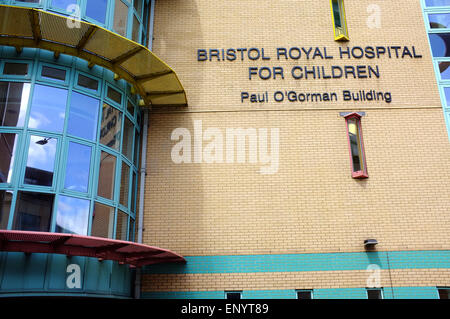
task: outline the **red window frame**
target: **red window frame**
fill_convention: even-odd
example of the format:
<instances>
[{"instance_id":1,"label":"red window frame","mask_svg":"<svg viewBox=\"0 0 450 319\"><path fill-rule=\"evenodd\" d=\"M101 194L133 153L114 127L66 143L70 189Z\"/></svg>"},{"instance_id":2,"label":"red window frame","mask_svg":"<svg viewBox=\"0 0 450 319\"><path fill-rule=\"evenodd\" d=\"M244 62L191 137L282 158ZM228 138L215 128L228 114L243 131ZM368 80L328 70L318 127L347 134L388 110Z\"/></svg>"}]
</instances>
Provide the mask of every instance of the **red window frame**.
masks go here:
<instances>
[{"instance_id":1,"label":"red window frame","mask_svg":"<svg viewBox=\"0 0 450 319\"><path fill-rule=\"evenodd\" d=\"M365 152L361 122L362 115L355 113L351 113L344 116L346 125L346 129L350 160L352 173L352 178L356 179L360 179L369 178L368 174L366 160ZM354 167L354 162L352 146L352 140L350 135L349 126L349 120L355 120L356 124L357 132L356 132L359 161L360 165L359 169Z\"/></svg>"}]
</instances>

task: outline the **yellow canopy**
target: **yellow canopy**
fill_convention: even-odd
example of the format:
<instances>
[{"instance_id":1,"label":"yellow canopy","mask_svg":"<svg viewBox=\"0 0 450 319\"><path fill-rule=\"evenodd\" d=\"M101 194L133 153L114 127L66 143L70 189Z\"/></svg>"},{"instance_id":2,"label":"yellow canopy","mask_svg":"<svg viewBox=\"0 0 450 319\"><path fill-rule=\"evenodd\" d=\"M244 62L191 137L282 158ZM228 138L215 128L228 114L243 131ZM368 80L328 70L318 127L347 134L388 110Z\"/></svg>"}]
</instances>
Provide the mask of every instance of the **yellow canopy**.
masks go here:
<instances>
[{"instance_id":1,"label":"yellow canopy","mask_svg":"<svg viewBox=\"0 0 450 319\"><path fill-rule=\"evenodd\" d=\"M82 21L74 21L72 17L63 16L32 8L0 5L0 45L14 46L18 48L27 47L39 48L70 55L89 61L90 65L99 65L112 71L120 77L132 84L143 99L146 105L157 106L187 106L187 101L185 91L176 74L172 69L144 46L98 26Z\"/></svg>"}]
</instances>

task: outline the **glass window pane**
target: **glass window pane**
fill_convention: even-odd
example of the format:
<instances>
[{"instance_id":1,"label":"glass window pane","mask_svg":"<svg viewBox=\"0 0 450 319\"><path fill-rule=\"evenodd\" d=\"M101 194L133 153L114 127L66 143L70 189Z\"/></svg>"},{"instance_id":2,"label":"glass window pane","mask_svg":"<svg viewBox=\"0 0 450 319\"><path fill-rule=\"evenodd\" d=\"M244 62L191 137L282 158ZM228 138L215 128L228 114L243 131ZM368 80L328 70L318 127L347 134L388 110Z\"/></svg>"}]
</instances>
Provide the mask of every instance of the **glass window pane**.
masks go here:
<instances>
[{"instance_id":1,"label":"glass window pane","mask_svg":"<svg viewBox=\"0 0 450 319\"><path fill-rule=\"evenodd\" d=\"M91 147L84 145L72 142L70 142L69 145L67 157L67 163L65 175L65 189L77 191L87 193L88 189L90 169L91 155Z\"/></svg>"},{"instance_id":2,"label":"glass window pane","mask_svg":"<svg viewBox=\"0 0 450 319\"><path fill-rule=\"evenodd\" d=\"M430 7L439 6L450 6L450 0L425 0L426 4L426 6Z\"/></svg>"},{"instance_id":3,"label":"glass window pane","mask_svg":"<svg viewBox=\"0 0 450 319\"><path fill-rule=\"evenodd\" d=\"M89 200L82 199L65 196L59 196L58 200L58 204L56 212L56 232L61 233L65 233L81 235L87 235L89 212L90 203Z\"/></svg>"},{"instance_id":4,"label":"glass window pane","mask_svg":"<svg viewBox=\"0 0 450 319\"><path fill-rule=\"evenodd\" d=\"M100 168L98 182L98 188L97 195L109 199L113 199L114 195L115 176L116 162L116 157L106 152L102 151L100 161Z\"/></svg>"},{"instance_id":5,"label":"glass window pane","mask_svg":"<svg viewBox=\"0 0 450 319\"><path fill-rule=\"evenodd\" d=\"M140 136L137 130L136 131L135 143L134 150L134 165L137 167L139 167L139 160L140 142Z\"/></svg>"},{"instance_id":6,"label":"glass window pane","mask_svg":"<svg viewBox=\"0 0 450 319\"><path fill-rule=\"evenodd\" d=\"M31 85L28 83L0 82L0 126L23 127L24 125L26 113L28 107L28 103L30 92Z\"/></svg>"},{"instance_id":7,"label":"glass window pane","mask_svg":"<svg viewBox=\"0 0 450 319\"><path fill-rule=\"evenodd\" d=\"M94 206L93 216L92 217L91 236L107 238L113 238L114 222L114 208L106 205L101 204L96 202Z\"/></svg>"},{"instance_id":8,"label":"glass window pane","mask_svg":"<svg viewBox=\"0 0 450 319\"><path fill-rule=\"evenodd\" d=\"M25 172L25 178L24 180L25 184L45 186L52 186L53 177L54 173L55 159L57 143L57 139L38 136L31 136L29 146L27 164Z\"/></svg>"},{"instance_id":9,"label":"glass window pane","mask_svg":"<svg viewBox=\"0 0 450 319\"><path fill-rule=\"evenodd\" d=\"M116 90L110 87L108 87L107 92L107 97L118 104L121 105L122 98L122 94Z\"/></svg>"},{"instance_id":10,"label":"glass window pane","mask_svg":"<svg viewBox=\"0 0 450 319\"><path fill-rule=\"evenodd\" d=\"M311 291L298 291L297 294L297 299L312 299L312 296Z\"/></svg>"},{"instance_id":11,"label":"glass window pane","mask_svg":"<svg viewBox=\"0 0 450 319\"><path fill-rule=\"evenodd\" d=\"M128 220L128 215L122 211L118 210L117 222L116 229L116 239L118 240L122 240L126 241L127 240Z\"/></svg>"},{"instance_id":12,"label":"glass window pane","mask_svg":"<svg viewBox=\"0 0 450 319\"><path fill-rule=\"evenodd\" d=\"M4 68L3 73L6 75L27 75L28 73L28 64L24 63L14 63L6 62L4 66Z\"/></svg>"},{"instance_id":13,"label":"glass window pane","mask_svg":"<svg viewBox=\"0 0 450 319\"><path fill-rule=\"evenodd\" d=\"M46 232L50 231L50 225L54 199L54 195L42 193L19 192L17 198L16 207L13 222L13 230L34 231L39 231Z\"/></svg>"},{"instance_id":14,"label":"glass window pane","mask_svg":"<svg viewBox=\"0 0 450 319\"><path fill-rule=\"evenodd\" d=\"M68 7L72 5L76 5L77 4L77 0L52 0L51 4L52 4L53 7L56 7L64 10L69 11Z\"/></svg>"},{"instance_id":15,"label":"glass window pane","mask_svg":"<svg viewBox=\"0 0 450 319\"><path fill-rule=\"evenodd\" d=\"M13 193L9 191L0 190L0 229L4 229L3 230L7 229L10 211Z\"/></svg>"},{"instance_id":16,"label":"glass window pane","mask_svg":"<svg viewBox=\"0 0 450 319\"><path fill-rule=\"evenodd\" d=\"M130 160L132 160L133 150L134 127L131 121L127 118L125 120L123 139L122 152L123 156L124 155Z\"/></svg>"},{"instance_id":17,"label":"glass window pane","mask_svg":"<svg viewBox=\"0 0 450 319\"><path fill-rule=\"evenodd\" d=\"M87 0L86 5L86 16L91 18L104 24L105 24L106 18L107 6L108 0Z\"/></svg>"},{"instance_id":18,"label":"glass window pane","mask_svg":"<svg viewBox=\"0 0 450 319\"><path fill-rule=\"evenodd\" d=\"M124 162L122 162L121 178L120 191L120 203L126 207L129 207L129 189L130 183L129 185L130 175L130 167Z\"/></svg>"},{"instance_id":19,"label":"glass window pane","mask_svg":"<svg viewBox=\"0 0 450 319\"><path fill-rule=\"evenodd\" d=\"M132 40L136 42L139 42L140 30L140 24L137 18L133 15L134 19L133 17L132 37Z\"/></svg>"},{"instance_id":20,"label":"glass window pane","mask_svg":"<svg viewBox=\"0 0 450 319\"><path fill-rule=\"evenodd\" d=\"M353 165L353 170L354 172L361 171L362 169L361 161L362 157L361 154L360 141L359 134L358 121L355 119L349 119L348 122L348 128L350 143L351 152Z\"/></svg>"},{"instance_id":21,"label":"glass window pane","mask_svg":"<svg viewBox=\"0 0 450 319\"><path fill-rule=\"evenodd\" d=\"M122 117L122 112L111 106L105 103L104 103L103 107L100 137L100 143L104 145L112 148L119 151L121 137Z\"/></svg>"},{"instance_id":22,"label":"glass window pane","mask_svg":"<svg viewBox=\"0 0 450 319\"><path fill-rule=\"evenodd\" d=\"M138 14L139 17L141 17L142 13L142 5L143 1L141 0L134 0L133 4L134 6L134 8Z\"/></svg>"},{"instance_id":23,"label":"glass window pane","mask_svg":"<svg viewBox=\"0 0 450 319\"><path fill-rule=\"evenodd\" d=\"M443 299L447 300L450 299L450 288L439 288L438 291L439 295L439 299Z\"/></svg>"},{"instance_id":24,"label":"glass window pane","mask_svg":"<svg viewBox=\"0 0 450 319\"><path fill-rule=\"evenodd\" d=\"M371 290L367 290L368 299L382 299L382 297L381 290L377 289L373 289Z\"/></svg>"},{"instance_id":25,"label":"glass window pane","mask_svg":"<svg viewBox=\"0 0 450 319\"><path fill-rule=\"evenodd\" d=\"M449 80L450 78L450 62L439 62L439 64L440 76L442 80Z\"/></svg>"},{"instance_id":26,"label":"glass window pane","mask_svg":"<svg viewBox=\"0 0 450 319\"><path fill-rule=\"evenodd\" d=\"M334 0L332 1L333 13L334 17L335 27L342 27L341 18L341 14L339 5L338 0Z\"/></svg>"},{"instance_id":27,"label":"glass window pane","mask_svg":"<svg viewBox=\"0 0 450 319\"><path fill-rule=\"evenodd\" d=\"M130 241L134 242L135 240L135 224L134 220L130 218L129 227L129 234L128 241Z\"/></svg>"},{"instance_id":28,"label":"glass window pane","mask_svg":"<svg viewBox=\"0 0 450 319\"><path fill-rule=\"evenodd\" d=\"M12 172L13 170L14 162L16 151L18 138L17 134L0 133L0 183L11 183Z\"/></svg>"},{"instance_id":29,"label":"glass window pane","mask_svg":"<svg viewBox=\"0 0 450 319\"><path fill-rule=\"evenodd\" d=\"M114 17L114 23L113 28L115 32L125 37L126 37L127 32L128 14L128 6L121 1L120 0L116 0L115 2Z\"/></svg>"},{"instance_id":30,"label":"glass window pane","mask_svg":"<svg viewBox=\"0 0 450 319\"><path fill-rule=\"evenodd\" d=\"M66 75L66 70L45 66L42 67L41 76L43 77L61 81L65 81Z\"/></svg>"},{"instance_id":31,"label":"glass window pane","mask_svg":"<svg viewBox=\"0 0 450 319\"><path fill-rule=\"evenodd\" d=\"M131 205L131 210L134 214L135 213L136 203L136 188L137 188L136 184L136 180L137 178L136 173L133 172L132 188Z\"/></svg>"},{"instance_id":32,"label":"glass window pane","mask_svg":"<svg viewBox=\"0 0 450 319\"><path fill-rule=\"evenodd\" d=\"M62 132L64 124L66 104L68 94L67 90L40 85L35 85L31 108L29 123L29 127L31 128L56 132Z\"/></svg>"},{"instance_id":33,"label":"glass window pane","mask_svg":"<svg viewBox=\"0 0 450 319\"><path fill-rule=\"evenodd\" d=\"M430 14L428 15L430 24L430 28L435 29L444 28L448 28L450 24L450 15L449 13L445 13L443 14Z\"/></svg>"},{"instance_id":34,"label":"glass window pane","mask_svg":"<svg viewBox=\"0 0 450 319\"><path fill-rule=\"evenodd\" d=\"M446 107L450 107L450 87L445 87L444 90L444 92L446 100Z\"/></svg>"},{"instance_id":35,"label":"glass window pane","mask_svg":"<svg viewBox=\"0 0 450 319\"><path fill-rule=\"evenodd\" d=\"M79 93L74 92L72 93L71 104L69 114L68 133L75 136L95 141L97 134L98 117L100 101L99 100Z\"/></svg>"},{"instance_id":36,"label":"glass window pane","mask_svg":"<svg viewBox=\"0 0 450 319\"><path fill-rule=\"evenodd\" d=\"M450 56L450 33L437 33L435 34L429 34L430 43L432 50L433 56L436 57L446 57Z\"/></svg>"},{"instance_id":37,"label":"glass window pane","mask_svg":"<svg viewBox=\"0 0 450 319\"><path fill-rule=\"evenodd\" d=\"M96 80L86 76L79 74L78 77L78 85L85 88L95 91L99 90L98 89L99 82Z\"/></svg>"},{"instance_id":38,"label":"glass window pane","mask_svg":"<svg viewBox=\"0 0 450 319\"><path fill-rule=\"evenodd\" d=\"M135 107L128 99L127 106L127 111L130 113L132 117L134 117L134 113Z\"/></svg>"}]
</instances>

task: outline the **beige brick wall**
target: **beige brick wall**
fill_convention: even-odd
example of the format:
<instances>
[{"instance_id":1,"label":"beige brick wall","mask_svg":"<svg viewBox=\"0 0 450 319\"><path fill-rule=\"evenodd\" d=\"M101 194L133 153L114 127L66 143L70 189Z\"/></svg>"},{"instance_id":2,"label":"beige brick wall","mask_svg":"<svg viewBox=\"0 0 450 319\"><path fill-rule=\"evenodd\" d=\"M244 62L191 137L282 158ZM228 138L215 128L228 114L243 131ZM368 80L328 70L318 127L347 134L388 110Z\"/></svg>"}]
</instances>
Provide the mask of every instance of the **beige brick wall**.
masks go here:
<instances>
[{"instance_id":1,"label":"beige brick wall","mask_svg":"<svg viewBox=\"0 0 450 319\"><path fill-rule=\"evenodd\" d=\"M176 71L186 90L189 106L182 109L154 109L150 115L144 225L144 243L170 249L185 256L202 255L278 254L364 251L362 242L369 237L379 240L378 251L449 249L450 230L448 190L450 186L450 146L432 64L419 0L377 1L345 0L350 39L348 43L334 42L329 1L306 0L290 1L255 0L239 1L174 0L156 2L154 51ZM272 175L261 175L258 164L173 164L171 151L176 142L171 141L171 133L177 128L188 128L193 136L194 122L200 120L205 128L218 128L225 134L226 128L280 128L279 171ZM359 287L368 274L353 271L318 273L193 275L144 276L144 290L197 290L301 288L302 283L306 288L337 287ZM280 65L287 71L295 65L318 65L328 67L334 65L380 65L381 79L291 80L248 80L248 67ZM271 92L278 89L315 92L370 89L392 92L392 104L380 102L316 103L240 103L240 91ZM349 153L344 119L338 113L344 111L365 111L362 123L369 175L367 180L355 180L351 178ZM337 60L339 46L399 46L414 46L423 59L379 59ZM196 49L264 47L272 56L272 61L197 62ZM325 47L336 56L334 60L276 61L273 53L276 47ZM410 277L405 270L397 270L395 286L431 285L435 276L449 275L447 271L414 270ZM367 4L377 3L381 9L381 29L367 28Z\"/></svg>"}]
</instances>

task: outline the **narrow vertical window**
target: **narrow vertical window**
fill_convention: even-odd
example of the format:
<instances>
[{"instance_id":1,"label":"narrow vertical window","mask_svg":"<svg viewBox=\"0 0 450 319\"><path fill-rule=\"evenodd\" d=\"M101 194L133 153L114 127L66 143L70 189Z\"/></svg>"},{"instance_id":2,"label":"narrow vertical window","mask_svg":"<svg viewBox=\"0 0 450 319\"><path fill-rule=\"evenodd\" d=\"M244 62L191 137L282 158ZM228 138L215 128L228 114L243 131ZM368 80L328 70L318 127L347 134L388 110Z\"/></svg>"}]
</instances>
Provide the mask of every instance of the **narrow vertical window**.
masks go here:
<instances>
[{"instance_id":1,"label":"narrow vertical window","mask_svg":"<svg viewBox=\"0 0 450 319\"><path fill-rule=\"evenodd\" d=\"M352 113L346 116L345 116L347 128L348 141L349 145L352 173L352 178L367 178L368 176L365 157L361 126L361 116L357 113Z\"/></svg>"},{"instance_id":2,"label":"narrow vertical window","mask_svg":"<svg viewBox=\"0 0 450 319\"><path fill-rule=\"evenodd\" d=\"M298 294L297 295L297 299L303 299L307 300L312 299L312 290L299 290L295 292Z\"/></svg>"},{"instance_id":3,"label":"narrow vertical window","mask_svg":"<svg viewBox=\"0 0 450 319\"><path fill-rule=\"evenodd\" d=\"M347 41L349 40L346 20L343 0L330 0L332 12L334 29L334 36L336 41Z\"/></svg>"}]
</instances>

